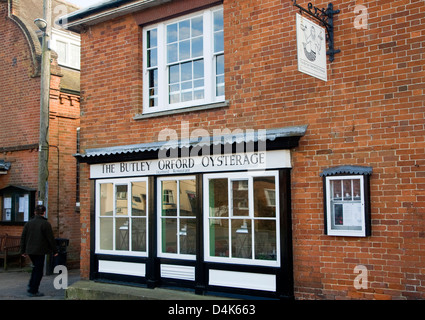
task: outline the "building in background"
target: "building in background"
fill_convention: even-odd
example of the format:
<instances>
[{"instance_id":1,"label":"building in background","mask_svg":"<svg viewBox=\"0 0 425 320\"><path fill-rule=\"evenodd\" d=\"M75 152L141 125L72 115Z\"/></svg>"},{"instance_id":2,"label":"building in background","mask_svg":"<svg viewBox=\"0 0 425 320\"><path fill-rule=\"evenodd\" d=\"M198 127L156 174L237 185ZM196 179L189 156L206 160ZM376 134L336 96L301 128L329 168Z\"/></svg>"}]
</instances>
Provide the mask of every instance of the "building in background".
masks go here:
<instances>
[{"instance_id":1,"label":"building in background","mask_svg":"<svg viewBox=\"0 0 425 320\"><path fill-rule=\"evenodd\" d=\"M66 16L68 30L80 32L82 43L82 87L81 148L77 157L81 162L81 274L84 278L143 284L149 287L169 286L189 288L197 293L221 292L276 298L319 299L425 299L424 141L424 6L422 1L399 2L371 1L359 8L355 1L334 1L334 10L342 10L334 18L335 49L340 49L333 62L323 58L325 70L309 65L309 74L299 71L297 58L304 54L304 63L313 62L324 54L323 43L326 38L319 27L306 22L312 18L305 12L299 19L299 48L305 49L297 51L297 14L301 11L290 1L218 1L214 0L106 1ZM328 2L316 1L315 6L326 9ZM306 9L309 1L298 1Z\"/></svg>"},{"instance_id":2,"label":"building in background","mask_svg":"<svg viewBox=\"0 0 425 320\"><path fill-rule=\"evenodd\" d=\"M1 120L0 137L0 234L20 235L24 224L32 217L37 197L40 102L41 35L33 20L43 17L43 2L37 0L19 1L0 1L0 13L3 22L0 27L2 43L0 51L0 116ZM80 246L79 208L77 186L77 162L73 156L77 151L77 131L79 127L80 107L80 44L79 35L61 28L57 25L53 25L50 46L52 53L50 99L49 172L48 217L57 238L65 238L70 240L67 250L68 266L78 267ZM79 8L64 1L54 0L52 4L52 20L60 15L71 13Z\"/></svg>"}]
</instances>

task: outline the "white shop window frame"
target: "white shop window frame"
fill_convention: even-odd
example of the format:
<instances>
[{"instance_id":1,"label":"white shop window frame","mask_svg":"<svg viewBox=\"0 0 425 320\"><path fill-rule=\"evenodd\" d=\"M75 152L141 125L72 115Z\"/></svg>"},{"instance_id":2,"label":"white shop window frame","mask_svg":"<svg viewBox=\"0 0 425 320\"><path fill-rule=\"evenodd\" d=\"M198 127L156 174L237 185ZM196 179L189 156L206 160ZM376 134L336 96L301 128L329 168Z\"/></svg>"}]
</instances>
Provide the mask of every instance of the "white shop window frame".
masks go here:
<instances>
[{"instance_id":1,"label":"white shop window frame","mask_svg":"<svg viewBox=\"0 0 425 320\"><path fill-rule=\"evenodd\" d=\"M339 176L326 176L325 179L326 197L325 201L326 207L325 206L326 229L326 234L330 236L338 236L361 237L367 237L366 226L366 213L365 190L365 179L364 175L341 175ZM360 230L351 230L347 228L345 230L343 226L338 228L333 226L333 214L332 210L333 206L332 201L332 193L331 182L337 180L352 180L354 179L360 180L360 197L361 215L361 219ZM341 204L346 203L352 203L352 201L344 200L340 200ZM342 199L345 197L341 194Z\"/></svg>"},{"instance_id":2,"label":"white shop window frame","mask_svg":"<svg viewBox=\"0 0 425 320\"><path fill-rule=\"evenodd\" d=\"M203 213L204 245L204 249L205 261L232 264L257 266L280 267L281 265L281 245L280 222L280 205L279 196L280 192L279 187L279 171L254 171L252 172L222 173L210 174L205 174L203 178ZM254 251L251 259L243 258L233 258L229 252L229 257L221 257L211 256L210 250L209 205L209 179L228 179L228 192L230 189L230 185L231 181L248 179L249 187L249 218L251 221L260 220L272 220L276 222L276 259L275 261L255 259ZM276 203L276 218L266 218L264 217L254 218L254 197L253 178L257 177L275 177ZM228 219L236 218L242 220L245 216L235 217L230 216L232 196L229 193L228 197L229 205L229 215ZM255 248L254 234L252 231L252 250L256 249ZM232 245L229 245L229 250L231 250ZM229 239L231 239L231 229L230 232Z\"/></svg>"},{"instance_id":3,"label":"white shop window frame","mask_svg":"<svg viewBox=\"0 0 425 320\"><path fill-rule=\"evenodd\" d=\"M173 181L196 180L196 176L190 176L185 176L163 177L157 178L157 217L157 233L158 237L157 242L157 253L158 257L163 258L178 259L185 260L189 260L196 261L196 254L180 254L180 245L179 234L177 234L177 249L178 253L172 253L162 252L162 227L161 218L168 218L162 215L162 188L161 186L163 181ZM180 225L180 220L186 218L185 216L177 215L175 217L177 220L177 230L181 230ZM176 203L178 209L180 205L180 198L179 194L175 194L177 195L173 195L173 199ZM177 185L177 193L181 192L180 186L180 182ZM175 218L172 216L167 216L171 219ZM197 220L196 214L194 220Z\"/></svg>"},{"instance_id":4,"label":"white shop window frame","mask_svg":"<svg viewBox=\"0 0 425 320\"><path fill-rule=\"evenodd\" d=\"M104 179L96 181L96 187L95 204L96 208L95 212L96 216L95 239L95 254L104 254L120 256L148 257L149 253L149 183L147 177L141 177L143 178L119 179ZM134 182L146 182L146 215L142 217L146 220L146 231L145 235L146 239L146 252L126 250L108 250L100 248L100 189L100 185L105 184L113 184L113 215L109 217L113 218L113 246L115 249L116 243L115 225L117 217L116 214L116 194L115 190L117 185L126 185L130 186ZM132 196L131 187L128 191L128 208L131 208ZM119 216L118 218L128 217L130 222L133 216L134 215L128 215L126 216ZM132 244L132 233L129 231L129 244Z\"/></svg>"},{"instance_id":5,"label":"white shop window frame","mask_svg":"<svg viewBox=\"0 0 425 320\"><path fill-rule=\"evenodd\" d=\"M143 29L143 114L152 114L160 112L182 109L190 107L204 106L225 102L225 96L216 96L216 57L225 52L214 52L214 12L222 11L223 7L221 5L173 19L154 25L149 26ZM169 76L167 58L167 45L166 40L167 36L166 31L168 25L203 15L203 32L204 86L204 99L201 99L171 104L169 102ZM158 106L154 107L149 107L149 75L147 63L148 59L147 54L147 32L157 28L158 76Z\"/></svg>"}]
</instances>

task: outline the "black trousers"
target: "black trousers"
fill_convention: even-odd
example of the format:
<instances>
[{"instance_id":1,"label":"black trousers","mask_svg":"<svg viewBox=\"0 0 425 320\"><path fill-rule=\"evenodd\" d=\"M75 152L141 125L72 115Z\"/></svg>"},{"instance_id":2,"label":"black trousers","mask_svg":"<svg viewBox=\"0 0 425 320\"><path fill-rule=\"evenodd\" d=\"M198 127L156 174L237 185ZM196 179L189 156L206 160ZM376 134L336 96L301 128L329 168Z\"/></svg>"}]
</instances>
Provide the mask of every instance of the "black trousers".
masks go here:
<instances>
[{"instance_id":1,"label":"black trousers","mask_svg":"<svg viewBox=\"0 0 425 320\"><path fill-rule=\"evenodd\" d=\"M28 292L34 294L38 292L39 288L43 275L44 265L45 259L45 255L29 255L33 265L33 267L28 287Z\"/></svg>"}]
</instances>

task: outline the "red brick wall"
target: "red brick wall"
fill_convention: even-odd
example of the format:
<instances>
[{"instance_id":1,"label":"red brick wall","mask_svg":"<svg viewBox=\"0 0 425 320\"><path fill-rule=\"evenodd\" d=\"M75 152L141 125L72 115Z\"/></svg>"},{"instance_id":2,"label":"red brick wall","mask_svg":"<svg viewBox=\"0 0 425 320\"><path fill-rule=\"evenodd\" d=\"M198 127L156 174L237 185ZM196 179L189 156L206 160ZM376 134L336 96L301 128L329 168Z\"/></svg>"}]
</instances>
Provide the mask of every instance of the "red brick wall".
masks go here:
<instances>
[{"instance_id":1,"label":"red brick wall","mask_svg":"<svg viewBox=\"0 0 425 320\"><path fill-rule=\"evenodd\" d=\"M0 26L0 34L2 41L0 48L0 124L0 159L11 163L11 168L7 175L0 175L0 189L10 185L22 186L37 189L38 183L38 156L40 97L40 76L34 76L35 70L29 44L22 30L17 23L8 18L7 9L7 3L1 2L0 7L0 16L3 22ZM80 238L79 213L75 213L76 193L75 187L76 175L76 161L73 156L76 152L76 129L79 125L79 96L65 95L59 91L61 78L56 59L51 66L54 73L51 78L50 125L50 144L59 148L60 152L58 171L57 149L51 146L49 163L49 220L52 225L56 237L70 238L68 254L69 266L79 265ZM0 234L7 233L13 235L20 235L22 231L22 226L10 226L0 225ZM58 210L60 215L58 231ZM58 191L58 173L59 171L59 194Z\"/></svg>"},{"instance_id":2,"label":"red brick wall","mask_svg":"<svg viewBox=\"0 0 425 320\"><path fill-rule=\"evenodd\" d=\"M230 100L230 106L221 109L139 120L132 119L142 109L142 31L137 24L143 24L143 14L128 15L90 27L82 35L82 149L156 141L159 131L165 127L179 131L181 122L188 121L190 130L201 128L209 131L226 128L232 129L269 128L309 124L308 130L299 147L293 150L292 199L295 295L297 299L398 299L425 298L425 172L424 83L425 7L422 1L333 1L335 8L342 10L335 20L335 47L343 50L328 67L329 82L324 82L298 72L296 52L295 8L290 1L230 1L224 1L226 99ZM333 237L324 235L322 169L345 164L373 166L371 183L372 236L365 238ZM88 276L89 267L90 199L89 169L85 164L82 179L82 276ZM353 270L359 264L368 268L368 289L356 290L353 285L356 275ZM368 29L355 29L355 5L364 4L369 12ZM328 2L316 1L315 6L325 7ZM306 8L308 1L297 1ZM168 12L164 6L156 12ZM174 6L184 1L174 1Z\"/></svg>"}]
</instances>

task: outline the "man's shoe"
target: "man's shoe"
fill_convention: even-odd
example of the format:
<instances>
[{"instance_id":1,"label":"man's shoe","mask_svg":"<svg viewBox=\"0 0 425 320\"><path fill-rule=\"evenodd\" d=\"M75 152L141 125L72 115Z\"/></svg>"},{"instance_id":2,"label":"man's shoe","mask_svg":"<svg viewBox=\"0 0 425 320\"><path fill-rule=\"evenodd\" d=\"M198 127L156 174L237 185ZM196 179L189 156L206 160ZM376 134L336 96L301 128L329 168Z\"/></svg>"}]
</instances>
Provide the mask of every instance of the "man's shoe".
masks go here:
<instances>
[{"instance_id":1,"label":"man's shoe","mask_svg":"<svg viewBox=\"0 0 425 320\"><path fill-rule=\"evenodd\" d=\"M28 295L30 297L40 297L44 296L44 294L40 292L34 293L28 292L27 296Z\"/></svg>"}]
</instances>

